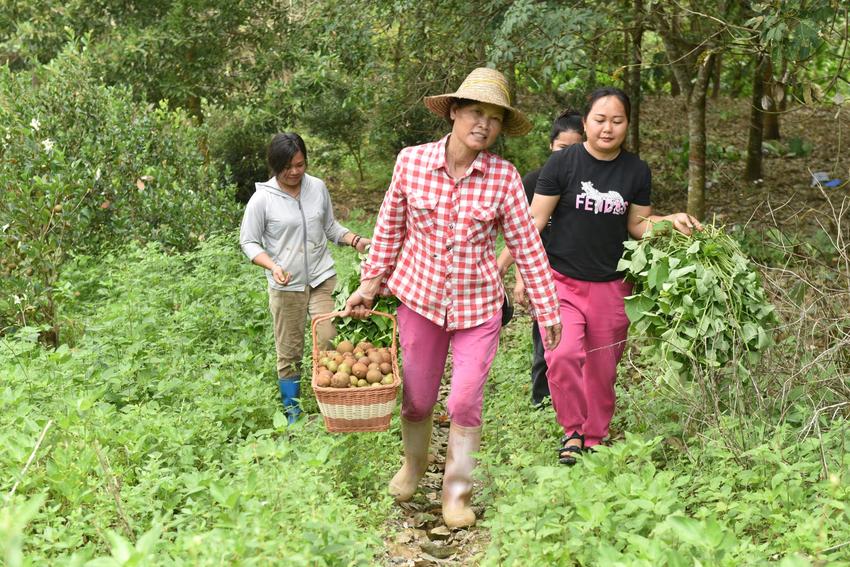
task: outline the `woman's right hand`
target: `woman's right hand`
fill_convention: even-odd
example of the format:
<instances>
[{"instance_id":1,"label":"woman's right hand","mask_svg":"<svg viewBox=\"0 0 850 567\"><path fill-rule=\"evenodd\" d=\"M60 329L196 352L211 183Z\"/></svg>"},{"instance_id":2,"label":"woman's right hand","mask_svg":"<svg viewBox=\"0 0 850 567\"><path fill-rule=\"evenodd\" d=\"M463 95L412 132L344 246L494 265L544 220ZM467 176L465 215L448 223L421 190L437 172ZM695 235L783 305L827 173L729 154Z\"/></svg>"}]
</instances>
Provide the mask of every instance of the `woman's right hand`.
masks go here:
<instances>
[{"instance_id":1,"label":"woman's right hand","mask_svg":"<svg viewBox=\"0 0 850 567\"><path fill-rule=\"evenodd\" d=\"M359 287L352 293L346 301L345 307L341 314L344 317L349 316L362 319L368 317L369 311L374 305L376 295L379 293L381 280L380 278L372 278L370 279L361 280Z\"/></svg>"},{"instance_id":2,"label":"woman's right hand","mask_svg":"<svg viewBox=\"0 0 850 567\"><path fill-rule=\"evenodd\" d=\"M292 273L285 271L281 266L276 265L271 269L274 281L280 285L287 285L290 281L292 277Z\"/></svg>"}]
</instances>

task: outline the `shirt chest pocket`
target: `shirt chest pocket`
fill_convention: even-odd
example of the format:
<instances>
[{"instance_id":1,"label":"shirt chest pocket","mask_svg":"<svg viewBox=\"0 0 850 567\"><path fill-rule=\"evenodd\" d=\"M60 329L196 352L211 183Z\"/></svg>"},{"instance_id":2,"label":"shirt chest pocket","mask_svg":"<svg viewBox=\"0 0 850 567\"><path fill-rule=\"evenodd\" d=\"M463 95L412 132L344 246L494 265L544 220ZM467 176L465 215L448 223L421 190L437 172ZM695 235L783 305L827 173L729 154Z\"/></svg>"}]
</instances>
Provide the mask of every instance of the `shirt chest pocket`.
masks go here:
<instances>
[{"instance_id":1,"label":"shirt chest pocket","mask_svg":"<svg viewBox=\"0 0 850 567\"><path fill-rule=\"evenodd\" d=\"M419 232L428 235L434 234L436 230L437 202L435 198L422 195L412 194L408 198L408 205L409 225L414 232Z\"/></svg>"},{"instance_id":2,"label":"shirt chest pocket","mask_svg":"<svg viewBox=\"0 0 850 567\"><path fill-rule=\"evenodd\" d=\"M471 208L467 217L465 240L471 244L476 244L485 241L491 233L494 226L496 215L496 207L482 207L480 206Z\"/></svg>"}]
</instances>

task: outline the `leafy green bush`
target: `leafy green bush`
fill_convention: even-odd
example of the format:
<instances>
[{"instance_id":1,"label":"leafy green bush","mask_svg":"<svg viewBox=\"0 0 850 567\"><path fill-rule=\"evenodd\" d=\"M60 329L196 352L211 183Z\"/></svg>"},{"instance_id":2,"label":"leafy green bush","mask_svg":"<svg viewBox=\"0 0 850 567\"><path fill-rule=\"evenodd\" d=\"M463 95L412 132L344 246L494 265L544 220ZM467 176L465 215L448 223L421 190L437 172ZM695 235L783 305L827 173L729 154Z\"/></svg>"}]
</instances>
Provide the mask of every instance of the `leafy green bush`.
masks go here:
<instances>
[{"instance_id":1,"label":"leafy green bush","mask_svg":"<svg viewBox=\"0 0 850 567\"><path fill-rule=\"evenodd\" d=\"M829 562L845 557L840 548L828 542L846 541L849 515L847 479L837 475L820 481L819 442L814 438L797 447L788 431L774 442L756 446L743 455L736 455L717 440L700 453L700 462L689 459L668 461L662 469L658 464L662 438L648 439L627 435L625 440L582 458L580 464L567 474L562 466L535 465L513 473L486 524L491 529L491 543L484 565L526 565L529 556L546 565L726 565L759 564L769 558L786 560L788 565L812 565L806 558ZM823 442L840 453L843 449L839 428Z\"/></svg>"},{"instance_id":2,"label":"leafy green bush","mask_svg":"<svg viewBox=\"0 0 850 567\"><path fill-rule=\"evenodd\" d=\"M484 506L483 524L489 531L489 547L478 564L485 566L538 564L543 565L767 565L772 561L788 566L847 563L846 543L850 537L850 457L846 418L819 419L823 430L819 437L802 438L793 427L768 425L763 414L722 419L719 427L698 423L698 436L683 430L685 404L677 396L661 396L655 382L629 380L630 369L623 363L617 386L618 408L612 424L610 444L583 456L577 466L568 469L557 463L557 449L562 431L551 408L531 409L529 370L531 353L529 319L520 316L507 328L487 386L481 464L477 472L482 488L476 500ZM733 446L736 441L747 443L742 451Z\"/></svg>"},{"instance_id":3,"label":"leafy green bush","mask_svg":"<svg viewBox=\"0 0 850 567\"><path fill-rule=\"evenodd\" d=\"M187 249L196 245L214 229L234 226L239 216L230 189L223 181L222 171L202 154L202 133L182 111L169 111L166 105L150 106L133 102L128 91L100 85L85 56L72 45L51 63L30 72L13 73L0 67L0 185L4 193L0 208L0 268L3 283L0 295L0 327L46 322L56 327L56 286L62 265L71 254L109 251L119 244L133 239L159 241L169 248Z\"/></svg>"},{"instance_id":4,"label":"leafy green bush","mask_svg":"<svg viewBox=\"0 0 850 567\"><path fill-rule=\"evenodd\" d=\"M287 428L275 384L273 342L264 281L257 268L244 261L235 238L215 237L188 254L171 254L154 244L126 247L96 261L80 256L63 271L62 284L71 290L62 301L62 315L80 322L85 330L74 348L45 349L37 343L37 330L28 327L0 340L0 491L5 497L17 483L15 497L4 501L0 519L0 558L12 566L20 557L32 564L124 564L274 564L285 558L288 565L373 565L381 544L376 531L393 508L384 488L396 460L397 428L386 434L335 436L326 433L317 415L310 415L295 427ZM49 419L53 421L26 474L21 471Z\"/></svg>"},{"instance_id":5,"label":"leafy green bush","mask_svg":"<svg viewBox=\"0 0 850 567\"><path fill-rule=\"evenodd\" d=\"M707 370L721 369L732 363L746 376L750 365L758 361L760 354L771 342L771 328L776 321L774 308L766 298L755 268L742 253L738 244L719 227L710 225L688 237L674 230L668 220L654 225L652 236L626 242L624 255L618 266L634 284L633 295L625 299L626 309L632 329L637 335L649 339L643 351L650 363L662 369L664 378L674 383L682 379L692 379L695 367Z\"/></svg>"}]
</instances>

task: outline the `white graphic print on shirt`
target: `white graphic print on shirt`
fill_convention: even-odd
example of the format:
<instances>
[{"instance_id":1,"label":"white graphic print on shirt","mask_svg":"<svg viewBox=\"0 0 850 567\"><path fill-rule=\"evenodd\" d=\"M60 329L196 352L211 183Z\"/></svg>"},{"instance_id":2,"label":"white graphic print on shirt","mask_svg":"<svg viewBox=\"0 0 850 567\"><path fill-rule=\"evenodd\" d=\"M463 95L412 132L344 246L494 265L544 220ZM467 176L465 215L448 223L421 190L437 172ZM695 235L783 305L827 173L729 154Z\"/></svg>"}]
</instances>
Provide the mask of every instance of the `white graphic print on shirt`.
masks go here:
<instances>
[{"instance_id":1,"label":"white graphic print on shirt","mask_svg":"<svg viewBox=\"0 0 850 567\"><path fill-rule=\"evenodd\" d=\"M599 192L593 185L592 181L582 181L581 186L583 193L576 194L576 209L593 210L595 214L601 213L609 213L619 215L625 214L628 206L628 204L619 193L615 191L611 191L604 193Z\"/></svg>"}]
</instances>

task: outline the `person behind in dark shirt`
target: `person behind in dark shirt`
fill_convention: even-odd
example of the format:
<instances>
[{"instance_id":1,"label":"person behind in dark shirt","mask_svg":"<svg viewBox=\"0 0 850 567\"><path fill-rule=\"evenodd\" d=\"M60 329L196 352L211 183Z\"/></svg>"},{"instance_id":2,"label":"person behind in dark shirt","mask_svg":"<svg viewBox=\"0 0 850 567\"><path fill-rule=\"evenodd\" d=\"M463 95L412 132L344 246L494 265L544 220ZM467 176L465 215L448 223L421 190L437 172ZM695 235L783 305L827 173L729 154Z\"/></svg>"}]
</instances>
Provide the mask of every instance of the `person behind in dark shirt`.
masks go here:
<instances>
[{"instance_id":1,"label":"person behind in dark shirt","mask_svg":"<svg viewBox=\"0 0 850 567\"><path fill-rule=\"evenodd\" d=\"M600 444L607 435L614 410L617 365L624 349L629 323L624 306L624 298L631 293L631 286L616 269L627 238L642 238L654 222L670 220L675 228L686 235L703 228L695 218L685 213L677 213L664 217L653 215L650 203L651 173L646 163L622 147L626 136L630 106L629 97L620 89L605 87L590 93L583 120L587 140L552 154L539 174L531 207L531 214L538 229L543 230L551 219L550 235L544 242L558 290L563 330L558 348L546 352L547 376L556 416L565 433L558 447L559 462L571 466L583 451ZM510 252L503 252L499 259L500 267L511 264Z\"/></svg>"},{"instance_id":2,"label":"person behind in dark shirt","mask_svg":"<svg viewBox=\"0 0 850 567\"><path fill-rule=\"evenodd\" d=\"M574 144L582 142L584 131L581 113L575 110L569 109L561 113L553 122L550 134L550 151L555 152ZM544 356L544 348L537 322L533 321L532 329L533 357L531 371L532 390L531 394L533 407L542 408L545 399L550 396L549 387L546 376L547 368ZM529 203L532 201L538 177L542 168L539 168L526 174L522 180ZM524 283L521 277L517 271L513 295L515 303L526 304L527 300ZM544 229L541 233L544 242L548 235L548 229Z\"/></svg>"}]
</instances>

